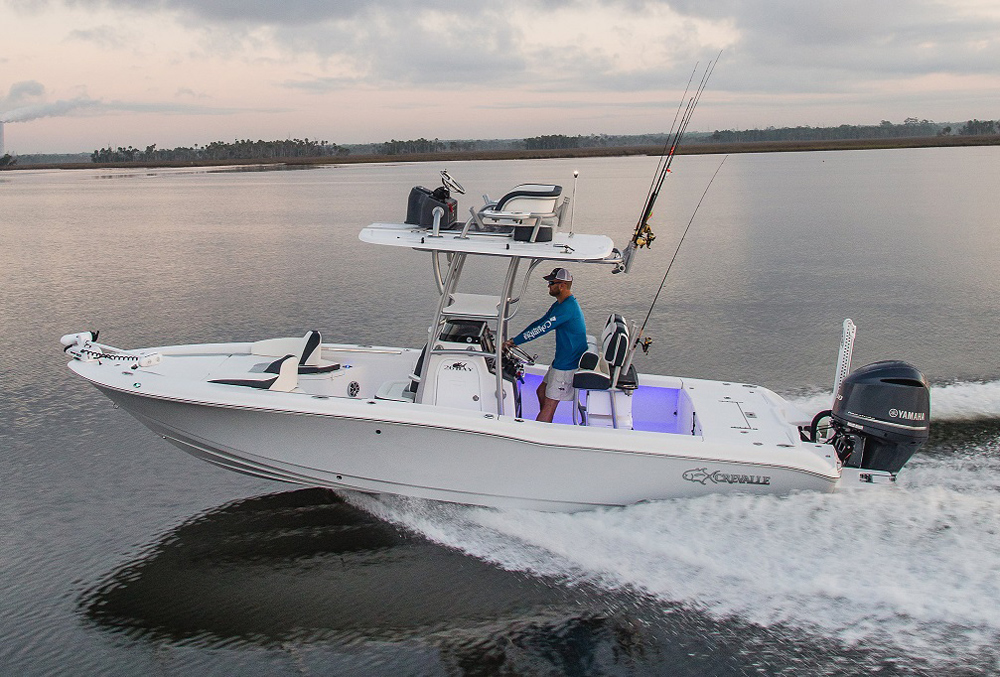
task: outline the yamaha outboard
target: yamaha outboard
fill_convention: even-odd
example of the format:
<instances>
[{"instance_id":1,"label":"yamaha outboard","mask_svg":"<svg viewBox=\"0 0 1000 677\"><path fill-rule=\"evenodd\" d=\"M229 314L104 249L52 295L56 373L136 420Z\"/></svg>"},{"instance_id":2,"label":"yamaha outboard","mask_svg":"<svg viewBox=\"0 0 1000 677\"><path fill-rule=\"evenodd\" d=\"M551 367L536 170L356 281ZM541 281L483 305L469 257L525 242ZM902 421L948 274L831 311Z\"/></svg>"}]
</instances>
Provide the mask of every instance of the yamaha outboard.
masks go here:
<instances>
[{"instance_id":1,"label":"yamaha outboard","mask_svg":"<svg viewBox=\"0 0 1000 677\"><path fill-rule=\"evenodd\" d=\"M930 421L930 389L924 376L914 366L902 361L881 361L857 369L844 378L836 394L830 415L834 432L831 441L845 467L887 471L896 474L928 438Z\"/></svg>"}]
</instances>

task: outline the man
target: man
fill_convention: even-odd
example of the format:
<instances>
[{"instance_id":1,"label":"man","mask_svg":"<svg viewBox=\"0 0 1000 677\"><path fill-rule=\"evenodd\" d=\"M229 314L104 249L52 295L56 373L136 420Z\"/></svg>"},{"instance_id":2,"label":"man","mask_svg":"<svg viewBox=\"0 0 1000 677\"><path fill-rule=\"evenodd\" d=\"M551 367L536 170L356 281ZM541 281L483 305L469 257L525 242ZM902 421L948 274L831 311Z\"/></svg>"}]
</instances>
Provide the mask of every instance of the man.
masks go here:
<instances>
[{"instance_id":1,"label":"man","mask_svg":"<svg viewBox=\"0 0 1000 677\"><path fill-rule=\"evenodd\" d=\"M578 303L571 290L573 278L566 268L555 268L550 274L543 277L548 282L548 293L556 299L544 316L513 338L506 341L506 345L520 345L556 330L556 349L552 363L537 391L540 410L536 420L551 423L560 401L572 400L574 395L573 378L581 357L587 348L585 321Z\"/></svg>"}]
</instances>

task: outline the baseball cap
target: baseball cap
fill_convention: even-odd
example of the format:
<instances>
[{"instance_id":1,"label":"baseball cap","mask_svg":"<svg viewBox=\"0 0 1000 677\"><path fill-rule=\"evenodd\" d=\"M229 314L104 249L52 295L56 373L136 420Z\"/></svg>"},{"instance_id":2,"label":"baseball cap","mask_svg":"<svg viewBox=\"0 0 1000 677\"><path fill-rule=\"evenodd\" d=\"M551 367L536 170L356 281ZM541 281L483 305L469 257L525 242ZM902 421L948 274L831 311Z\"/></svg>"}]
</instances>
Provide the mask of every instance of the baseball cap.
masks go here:
<instances>
[{"instance_id":1,"label":"baseball cap","mask_svg":"<svg viewBox=\"0 0 1000 677\"><path fill-rule=\"evenodd\" d=\"M549 274L542 278L550 282L557 281L572 282L573 278L568 270L560 267L561 268L556 268Z\"/></svg>"}]
</instances>

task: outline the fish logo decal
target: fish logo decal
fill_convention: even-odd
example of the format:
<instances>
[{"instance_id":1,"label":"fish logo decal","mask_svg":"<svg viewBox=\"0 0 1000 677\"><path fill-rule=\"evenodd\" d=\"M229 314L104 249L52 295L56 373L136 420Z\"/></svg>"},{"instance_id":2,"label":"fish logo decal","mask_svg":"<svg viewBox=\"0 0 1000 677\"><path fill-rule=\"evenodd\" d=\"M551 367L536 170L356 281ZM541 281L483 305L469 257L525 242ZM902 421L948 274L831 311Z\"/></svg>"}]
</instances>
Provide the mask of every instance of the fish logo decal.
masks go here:
<instances>
[{"instance_id":1,"label":"fish logo decal","mask_svg":"<svg viewBox=\"0 0 1000 677\"><path fill-rule=\"evenodd\" d=\"M684 480L692 482L697 482L703 485L711 478L706 468L700 468L685 471L682 476Z\"/></svg>"}]
</instances>

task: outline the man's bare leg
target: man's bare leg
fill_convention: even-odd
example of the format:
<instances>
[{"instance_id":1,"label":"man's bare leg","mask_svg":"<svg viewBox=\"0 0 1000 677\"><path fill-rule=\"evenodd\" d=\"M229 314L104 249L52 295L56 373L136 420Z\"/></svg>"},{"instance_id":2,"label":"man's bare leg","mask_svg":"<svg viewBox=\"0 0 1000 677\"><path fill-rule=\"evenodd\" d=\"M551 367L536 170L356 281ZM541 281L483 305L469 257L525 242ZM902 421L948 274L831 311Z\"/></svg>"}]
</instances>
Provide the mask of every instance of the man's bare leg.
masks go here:
<instances>
[{"instance_id":1,"label":"man's bare leg","mask_svg":"<svg viewBox=\"0 0 1000 677\"><path fill-rule=\"evenodd\" d=\"M539 421L552 423L553 419L560 400L546 398L544 403L541 406L539 413L536 420Z\"/></svg>"},{"instance_id":2,"label":"man's bare leg","mask_svg":"<svg viewBox=\"0 0 1000 677\"><path fill-rule=\"evenodd\" d=\"M538 397L539 405L539 413L535 421L551 423L560 400L548 398L545 393L546 384L543 380L536 392Z\"/></svg>"}]
</instances>

